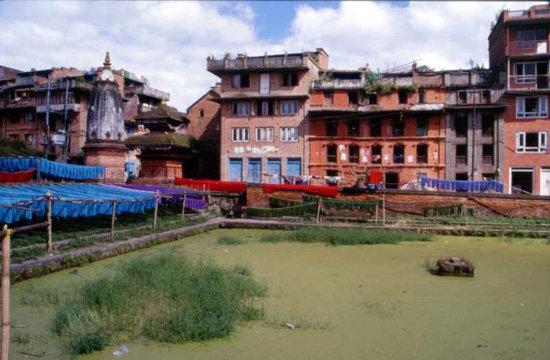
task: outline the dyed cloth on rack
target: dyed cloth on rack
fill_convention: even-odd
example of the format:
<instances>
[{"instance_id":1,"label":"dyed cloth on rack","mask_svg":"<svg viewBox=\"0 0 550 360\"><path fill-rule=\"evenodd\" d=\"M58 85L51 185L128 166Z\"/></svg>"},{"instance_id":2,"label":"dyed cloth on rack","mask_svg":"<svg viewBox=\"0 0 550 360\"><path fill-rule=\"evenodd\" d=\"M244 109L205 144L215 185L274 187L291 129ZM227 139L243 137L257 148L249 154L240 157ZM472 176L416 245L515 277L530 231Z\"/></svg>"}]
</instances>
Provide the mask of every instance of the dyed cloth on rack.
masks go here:
<instances>
[{"instance_id":1,"label":"dyed cloth on rack","mask_svg":"<svg viewBox=\"0 0 550 360\"><path fill-rule=\"evenodd\" d=\"M242 182L221 181L207 180L192 179L180 178L175 178L174 184L178 185L182 185L191 188L201 190L205 190L227 192L246 192L247 188L246 183Z\"/></svg>"},{"instance_id":2,"label":"dyed cloth on rack","mask_svg":"<svg viewBox=\"0 0 550 360\"><path fill-rule=\"evenodd\" d=\"M25 170L27 171L5 172L0 172L0 183L15 183L28 182L32 180L35 170Z\"/></svg>"},{"instance_id":3,"label":"dyed cloth on rack","mask_svg":"<svg viewBox=\"0 0 550 360\"><path fill-rule=\"evenodd\" d=\"M125 188L134 189L144 191L149 191L155 193L158 191L161 196L161 202L170 202L180 204L182 200L183 195L186 194L186 208L197 210L204 209L206 205L204 198L207 192L186 188L176 188L163 186L149 185L128 184L126 185L116 185Z\"/></svg>"},{"instance_id":4,"label":"dyed cloth on rack","mask_svg":"<svg viewBox=\"0 0 550 360\"><path fill-rule=\"evenodd\" d=\"M0 158L0 171L4 171L11 172L28 170L32 168L36 168L39 169L40 175L45 177L66 180L90 180L102 178L104 175L104 166L86 166L62 163L48 160L43 158L28 157L30 158Z\"/></svg>"},{"instance_id":5,"label":"dyed cloth on rack","mask_svg":"<svg viewBox=\"0 0 550 360\"><path fill-rule=\"evenodd\" d=\"M262 187L264 193L270 193L278 191L298 191L314 195L317 195L327 197L334 197L337 195L338 191L337 187L331 186L325 186L303 185L279 184L263 184Z\"/></svg>"},{"instance_id":6,"label":"dyed cloth on rack","mask_svg":"<svg viewBox=\"0 0 550 360\"><path fill-rule=\"evenodd\" d=\"M483 192L491 190L497 192L504 192L504 187L503 183L494 180L488 181L475 181L453 180L445 180L432 178L422 177L420 180L422 187L426 187L435 188L439 190L450 191L479 192Z\"/></svg>"},{"instance_id":7,"label":"dyed cloth on rack","mask_svg":"<svg viewBox=\"0 0 550 360\"><path fill-rule=\"evenodd\" d=\"M284 183L287 184L309 184L310 180L311 180L311 176L283 176Z\"/></svg>"},{"instance_id":8,"label":"dyed cloth on rack","mask_svg":"<svg viewBox=\"0 0 550 360\"><path fill-rule=\"evenodd\" d=\"M154 193L132 189L125 189L117 186L93 184L22 184L24 185L0 186L0 223L12 223L24 219L30 220L36 216L44 216L46 212L47 202L44 197L49 190L52 195L52 217L87 217L99 215L112 215L113 200L117 200L116 214L129 212L134 213L141 213L156 206L156 197ZM18 208L8 207L12 205L18 206Z\"/></svg>"}]
</instances>

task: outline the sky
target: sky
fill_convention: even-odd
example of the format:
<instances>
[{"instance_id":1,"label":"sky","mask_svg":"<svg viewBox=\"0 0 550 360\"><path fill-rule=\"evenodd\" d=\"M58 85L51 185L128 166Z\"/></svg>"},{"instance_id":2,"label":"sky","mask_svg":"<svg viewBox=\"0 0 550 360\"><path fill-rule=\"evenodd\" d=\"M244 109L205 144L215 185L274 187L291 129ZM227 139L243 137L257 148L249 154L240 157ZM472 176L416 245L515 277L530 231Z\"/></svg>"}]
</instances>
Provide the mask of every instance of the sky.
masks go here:
<instances>
[{"instance_id":1,"label":"sky","mask_svg":"<svg viewBox=\"0 0 550 360\"><path fill-rule=\"evenodd\" d=\"M204 2L182 1L177 2L113 1L74 2L70 1L0 1L0 65L25 70L64 66L85 70L101 65L106 51L110 51L113 67L125 69L147 78L152 86L171 93L170 104L183 111L220 79L206 71L206 58L211 55L221 59L225 53L254 55L311 50L322 47L329 53L330 68L355 69L369 64L370 69L385 69L412 62L438 69L469 68L470 60L488 66L487 40L492 22L501 9L527 9L533 2L467 2L445 1L441 2L337 1L220 1Z\"/></svg>"}]
</instances>

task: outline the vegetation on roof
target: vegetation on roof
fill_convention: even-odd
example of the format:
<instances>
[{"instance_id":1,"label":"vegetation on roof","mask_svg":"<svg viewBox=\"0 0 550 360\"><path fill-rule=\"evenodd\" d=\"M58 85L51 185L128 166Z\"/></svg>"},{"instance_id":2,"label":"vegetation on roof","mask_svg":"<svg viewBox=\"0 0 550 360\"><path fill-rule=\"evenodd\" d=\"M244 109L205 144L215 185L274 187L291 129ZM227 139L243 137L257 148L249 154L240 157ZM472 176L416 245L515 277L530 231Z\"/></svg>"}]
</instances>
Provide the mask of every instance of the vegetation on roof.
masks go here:
<instances>
[{"instance_id":1,"label":"vegetation on roof","mask_svg":"<svg viewBox=\"0 0 550 360\"><path fill-rule=\"evenodd\" d=\"M43 156L43 152L34 150L28 147L23 141L15 139L9 138L0 138L0 157L19 156Z\"/></svg>"},{"instance_id":2,"label":"vegetation on roof","mask_svg":"<svg viewBox=\"0 0 550 360\"><path fill-rule=\"evenodd\" d=\"M132 147L164 146L172 146L182 148L187 148L191 149L195 148L196 144L196 140L191 136L187 134L177 133L149 133L147 134L134 136L130 137L125 140L125 145Z\"/></svg>"},{"instance_id":3,"label":"vegetation on roof","mask_svg":"<svg viewBox=\"0 0 550 360\"><path fill-rule=\"evenodd\" d=\"M158 107L150 111L139 114L135 116L136 121L137 120L164 119L168 119L180 122L187 120L185 114L179 112L176 108L169 106L165 104L160 104Z\"/></svg>"}]
</instances>

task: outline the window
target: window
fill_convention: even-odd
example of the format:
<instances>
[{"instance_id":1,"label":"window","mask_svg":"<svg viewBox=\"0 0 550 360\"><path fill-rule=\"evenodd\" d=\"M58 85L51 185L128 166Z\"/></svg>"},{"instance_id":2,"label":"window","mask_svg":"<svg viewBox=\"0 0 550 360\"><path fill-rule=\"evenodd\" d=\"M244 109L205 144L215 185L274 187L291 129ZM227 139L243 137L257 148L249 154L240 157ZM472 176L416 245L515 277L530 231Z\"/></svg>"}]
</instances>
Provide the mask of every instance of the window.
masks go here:
<instances>
[{"instance_id":1,"label":"window","mask_svg":"<svg viewBox=\"0 0 550 360\"><path fill-rule=\"evenodd\" d=\"M339 176L339 171L337 170L326 170L326 176L331 177L335 177Z\"/></svg>"},{"instance_id":2,"label":"window","mask_svg":"<svg viewBox=\"0 0 550 360\"><path fill-rule=\"evenodd\" d=\"M511 175L511 193L533 193L533 187L534 173L533 168L527 167L513 167L510 169Z\"/></svg>"},{"instance_id":3,"label":"window","mask_svg":"<svg viewBox=\"0 0 550 360\"><path fill-rule=\"evenodd\" d=\"M282 115L292 115L297 113L299 109L299 106L298 101L294 100L284 100L280 102L280 110Z\"/></svg>"},{"instance_id":4,"label":"window","mask_svg":"<svg viewBox=\"0 0 550 360\"><path fill-rule=\"evenodd\" d=\"M249 75L247 74L234 74L232 77L232 87L235 88L248 88L249 86Z\"/></svg>"},{"instance_id":5,"label":"window","mask_svg":"<svg viewBox=\"0 0 550 360\"><path fill-rule=\"evenodd\" d=\"M482 93L482 102L485 103L491 103L491 91L489 90L483 90Z\"/></svg>"},{"instance_id":6,"label":"window","mask_svg":"<svg viewBox=\"0 0 550 360\"><path fill-rule=\"evenodd\" d=\"M398 189L399 187L399 174L395 172L387 172L385 175L385 188L390 189Z\"/></svg>"},{"instance_id":7,"label":"window","mask_svg":"<svg viewBox=\"0 0 550 360\"><path fill-rule=\"evenodd\" d=\"M243 128L232 128L232 138L233 142L248 142L249 140L249 128Z\"/></svg>"},{"instance_id":8,"label":"window","mask_svg":"<svg viewBox=\"0 0 550 360\"><path fill-rule=\"evenodd\" d=\"M483 144L482 147L482 163L486 165L492 165L493 163L493 144Z\"/></svg>"},{"instance_id":9,"label":"window","mask_svg":"<svg viewBox=\"0 0 550 360\"><path fill-rule=\"evenodd\" d=\"M19 140L20 137L19 134L10 134L10 136L9 134L10 138L17 140Z\"/></svg>"},{"instance_id":10,"label":"window","mask_svg":"<svg viewBox=\"0 0 550 360\"><path fill-rule=\"evenodd\" d=\"M337 133L338 123L336 120L332 119L325 119L325 132L326 136L337 136Z\"/></svg>"},{"instance_id":11,"label":"window","mask_svg":"<svg viewBox=\"0 0 550 360\"><path fill-rule=\"evenodd\" d=\"M458 164L464 165L468 163L467 159L468 149L466 144L459 144L461 145L456 145L455 156L455 163Z\"/></svg>"},{"instance_id":12,"label":"window","mask_svg":"<svg viewBox=\"0 0 550 360\"><path fill-rule=\"evenodd\" d=\"M34 122L35 118L33 113L27 113L26 112L25 117L26 122L30 123Z\"/></svg>"},{"instance_id":13,"label":"window","mask_svg":"<svg viewBox=\"0 0 550 360\"><path fill-rule=\"evenodd\" d=\"M256 128L256 141L261 142L272 142L273 140L273 128L271 127L259 127L261 128Z\"/></svg>"},{"instance_id":14,"label":"window","mask_svg":"<svg viewBox=\"0 0 550 360\"><path fill-rule=\"evenodd\" d=\"M466 172L455 173L455 180L467 181L468 179L468 173Z\"/></svg>"},{"instance_id":15,"label":"window","mask_svg":"<svg viewBox=\"0 0 550 360\"><path fill-rule=\"evenodd\" d=\"M244 116L250 115L250 103L248 102L236 102L234 103L233 104L233 115Z\"/></svg>"},{"instance_id":16,"label":"window","mask_svg":"<svg viewBox=\"0 0 550 360\"><path fill-rule=\"evenodd\" d=\"M349 162L352 163L359 163L359 146L357 145L349 145Z\"/></svg>"},{"instance_id":17,"label":"window","mask_svg":"<svg viewBox=\"0 0 550 360\"><path fill-rule=\"evenodd\" d=\"M337 145L333 144L331 144L327 146L327 162L332 163L336 163L337 161Z\"/></svg>"},{"instance_id":18,"label":"window","mask_svg":"<svg viewBox=\"0 0 550 360\"><path fill-rule=\"evenodd\" d=\"M274 105L273 101L260 101L256 102L256 115L266 116L275 114L274 113Z\"/></svg>"},{"instance_id":19,"label":"window","mask_svg":"<svg viewBox=\"0 0 550 360\"><path fill-rule=\"evenodd\" d=\"M483 180L485 181L496 180L496 178L495 173L482 173Z\"/></svg>"},{"instance_id":20,"label":"window","mask_svg":"<svg viewBox=\"0 0 550 360\"><path fill-rule=\"evenodd\" d=\"M525 152L530 152L541 153L546 152L547 148L547 132L534 132L528 133L524 132L516 133L516 152L522 153Z\"/></svg>"},{"instance_id":21,"label":"window","mask_svg":"<svg viewBox=\"0 0 550 360\"><path fill-rule=\"evenodd\" d=\"M420 104L424 104L426 99L426 92L424 90L420 90L419 93L419 102Z\"/></svg>"},{"instance_id":22,"label":"window","mask_svg":"<svg viewBox=\"0 0 550 360\"><path fill-rule=\"evenodd\" d=\"M455 136L460 138L465 137L467 137L468 129L468 120L467 116L463 115L456 115L454 119Z\"/></svg>"},{"instance_id":23,"label":"window","mask_svg":"<svg viewBox=\"0 0 550 360\"><path fill-rule=\"evenodd\" d=\"M466 104L468 100L468 96L467 91L459 91L458 94L458 103L461 104Z\"/></svg>"},{"instance_id":24,"label":"window","mask_svg":"<svg viewBox=\"0 0 550 360\"><path fill-rule=\"evenodd\" d=\"M204 116L204 109L200 109L199 111L199 115L202 119Z\"/></svg>"},{"instance_id":25,"label":"window","mask_svg":"<svg viewBox=\"0 0 550 360\"><path fill-rule=\"evenodd\" d=\"M515 34L515 40L518 41L529 41L542 40L546 40L548 33L548 31L544 28L539 28L535 29L525 29L517 30Z\"/></svg>"},{"instance_id":26,"label":"window","mask_svg":"<svg viewBox=\"0 0 550 360\"><path fill-rule=\"evenodd\" d=\"M483 114L481 119L482 133L483 136L493 136L494 130L494 116L489 114Z\"/></svg>"},{"instance_id":27,"label":"window","mask_svg":"<svg viewBox=\"0 0 550 360\"><path fill-rule=\"evenodd\" d=\"M416 160L417 164L427 164L428 162L428 145L426 144L418 144L416 148Z\"/></svg>"},{"instance_id":28,"label":"window","mask_svg":"<svg viewBox=\"0 0 550 360\"><path fill-rule=\"evenodd\" d=\"M404 163L404 159L405 155L404 153L405 148L404 145L395 145L393 149L393 162L396 163Z\"/></svg>"},{"instance_id":29,"label":"window","mask_svg":"<svg viewBox=\"0 0 550 360\"><path fill-rule=\"evenodd\" d=\"M35 139L34 134L28 133L30 134L25 134L25 141L27 145L34 145Z\"/></svg>"},{"instance_id":30,"label":"window","mask_svg":"<svg viewBox=\"0 0 550 360\"><path fill-rule=\"evenodd\" d=\"M400 89L402 90L398 90L398 96L400 105L401 104L407 104L408 98L408 91L404 89Z\"/></svg>"},{"instance_id":31,"label":"window","mask_svg":"<svg viewBox=\"0 0 550 360\"><path fill-rule=\"evenodd\" d=\"M381 164L382 160L382 146L380 145L374 145L373 147L372 145L372 150L371 154L372 158L371 159L371 163L376 164Z\"/></svg>"},{"instance_id":32,"label":"window","mask_svg":"<svg viewBox=\"0 0 550 360\"><path fill-rule=\"evenodd\" d=\"M546 96L541 96L539 97L520 97L516 98L516 118L528 118L547 117L548 109Z\"/></svg>"},{"instance_id":33,"label":"window","mask_svg":"<svg viewBox=\"0 0 550 360\"><path fill-rule=\"evenodd\" d=\"M427 132L428 118L424 116L418 116L416 120L416 135L419 136L426 136L427 134Z\"/></svg>"},{"instance_id":34,"label":"window","mask_svg":"<svg viewBox=\"0 0 550 360\"><path fill-rule=\"evenodd\" d=\"M357 119L350 119L347 121L348 135L351 136L359 136L359 120Z\"/></svg>"},{"instance_id":35,"label":"window","mask_svg":"<svg viewBox=\"0 0 550 360\"><path fill-rule=\"evenodd\" d=\"M332 91L325 91L324 94L324 104L325 106L332 105L333 103L333 95L334 95Z\"/></svg>"},{"instance_id":36,"label":"window","mask_svg":"<svg viewBox=\"0 0 550 360\"><path fill-rule=\"evenodd\" d=\"M286 86L284 87L293 86L297 86L298 84L298 74L296 73L285 73L281 74L281 86Z\"/></svg>"},{"instance_id":37,"label":"window","mask_svg":"<svg viewBox=\"0 0 550 360\"><path fill-rule=\"evenodd\" d=\"M298 127L281 127L280 132L280 141L285 142L293 142L298 141L299 133Z\"/></svg>"},{"instance_id":38,"label":"window","mask_svg":"<svg viewBox=\"0 0 550 360\"><path fill-rule=\"evenodd\" d=\"M371 119L370 122L370 136L373 137L377 137L381 136L381 120L379 119Z\"/></svg>"},{"instance_id":39,"label":"window","mask_svg":"<svg viewBox=\"0 0 550 360\"><path fill-rule=\"evenodd\" d=\"M377 103L377 94L369 94L368 97L368 104L371 105L376 105Z\"/></svg>"},{"instance_id":40,"label":"window","mask_svg":"<svg viewBox=\"0 0 550 360\"><path fill-rule=\"evenodd\" d=\"M9 117L9 123L11 124L15 124L19 123L19 117L17 115L13 114L10 116Z\"/></svg>"},{"instance_id":41,"label":"window","mask_svg":"<svg viewBox=\"0 0 550 360\"><path fill-rule=\"evenodd\" d=\"M358 92L356 91L348 91L348 101L350 105L354 105L358 104Z\"/></svg>"},{"instance_id":42,"label":"window","mask_svg":"<svg viewBox=\"0 0 550 360\"><path fill-rule=\"evenodd\" d=\"M536 76L537 74L536 69L537 71L536 63L517 63L515 65L516 83L531 83L536 82Z\"/></svg>"},{"instance_id":43,"label":"window","mask_svg":"<svg viewBox=\"0 0 550 360\"><path fill-rule=\"evenodd\" d=\"M397 118L392 120L392 136L397 137L403 136L404 134L404 129L405 125L404 121L400 118Z\"/></svg>"}]
</instances>

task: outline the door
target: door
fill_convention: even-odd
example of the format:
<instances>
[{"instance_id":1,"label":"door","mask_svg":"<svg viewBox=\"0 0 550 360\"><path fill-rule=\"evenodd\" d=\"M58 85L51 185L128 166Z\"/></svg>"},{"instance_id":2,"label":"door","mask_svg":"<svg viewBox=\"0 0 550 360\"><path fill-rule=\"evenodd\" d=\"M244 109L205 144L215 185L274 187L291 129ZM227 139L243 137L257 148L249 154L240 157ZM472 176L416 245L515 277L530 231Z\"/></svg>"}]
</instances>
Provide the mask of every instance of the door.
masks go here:
<instances>
[{"instance_id":1,"label":"door","mask_svg":"<svg viewBox=\"0 0 550 360\"><path fill-rule=\"evenodd\" d=\"M242 181L242 173L243 169L242 164L242 159L229 159L229 172L228 181Z\"/></svg>"},{"instance_id":2,"label":"door","mask_svg":"<svg viewBox=\"0 0 550 360\"><path fill-rule=\"evenodd\" d=\"M288 159L287 160L287 167L286 172L287 176L300 176L301 174L301 159L299 158L290 158Z\"/></svg>"},{"instance_id":3,"label":"door","mask_svg":"<svg viewBox=\"0 0 550 360\"><path fill-rule=\"evenodd\" d=\"M544 195L549 196L550 194L550 168L543 168L541 171L541 177L540 181L541 185L540 191L540 195Z\"/></svg>"},{"instance_id":4,"label":"door","mask_svg":"<svg viewBox=\"0 0 550 360\"><path fill-rule=\"evenodd\" d=\"M281 181L281 174L282 176L281 167L281 159L268 159L268 167L267 169L269 176L268 182L273 183L280 183Z\"/></svg>"},{"instance_id":5,"label":"door","mask_svg":"<svg viewBox=\"0 0 550 360\"><path fill-rule=\"evenodd\" d=\"M270 74L268 73L263 73L261 74L260 75L260 94L269 94L270 92Z\"/></svg>"},{"instance_id":6,"label":"door","mask_svg":"<svg viewBox=\"0 0 550 360\"><path fill-rule=\"evenodd\" d=\"M259 158L250 158L249 160L248 158L247 178L247 182L254 183L260 183L261 181L261 159Z\"/></svg>"}]
</instances>

